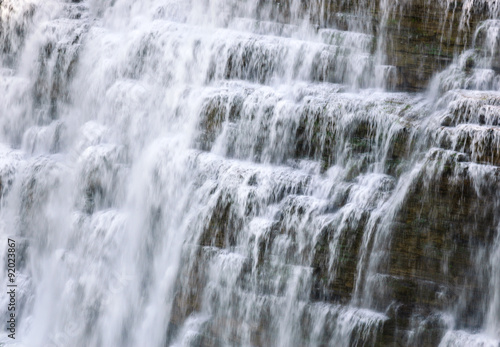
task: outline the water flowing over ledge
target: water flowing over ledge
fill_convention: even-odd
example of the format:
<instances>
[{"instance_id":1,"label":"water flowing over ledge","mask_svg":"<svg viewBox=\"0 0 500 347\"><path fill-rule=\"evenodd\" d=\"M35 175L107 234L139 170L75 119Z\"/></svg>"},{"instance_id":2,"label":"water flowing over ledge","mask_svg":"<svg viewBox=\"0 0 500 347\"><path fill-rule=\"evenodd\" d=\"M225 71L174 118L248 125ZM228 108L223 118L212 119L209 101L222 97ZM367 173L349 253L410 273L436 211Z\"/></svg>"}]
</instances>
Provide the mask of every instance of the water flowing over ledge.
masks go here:
<instances>
[{"instance_id":1,"label":"water flowing over ledge","mask_svg":"<svg viewBox=\"0 0 500 347\"><path fill-rule=\"evenodd\" d=\"M500 346L500 4L497 0L315 1L289 0L139 0L4 0L0 2L0 242L16 239L17 329L15 342L2 326L0 344L19 346ZM0 315L8 321L8 296L0 296ZM7 260L7 247L1 246L0 255Z\"/></svg>"}]
</instances>

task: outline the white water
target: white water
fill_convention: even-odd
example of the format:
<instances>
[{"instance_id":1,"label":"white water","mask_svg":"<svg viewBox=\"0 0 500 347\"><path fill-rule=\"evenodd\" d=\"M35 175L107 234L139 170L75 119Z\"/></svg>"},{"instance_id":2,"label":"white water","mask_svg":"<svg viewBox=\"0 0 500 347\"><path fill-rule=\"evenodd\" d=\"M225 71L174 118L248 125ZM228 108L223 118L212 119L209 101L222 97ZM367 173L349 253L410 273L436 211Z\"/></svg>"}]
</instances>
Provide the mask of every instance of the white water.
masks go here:
<instances>
[{"instance_id":1,"label":"white water","mask_svg":"<svg viewBox=\"0 0 500 347\"><path fill-rule=\"evenodd\" d=\"M488 5L488 17L475 28L473 49L457 53L454 63L435 77L427 94L392 93L395 68L387 65L387 22L402 15L405 3L343 2L355 9L350 13L335 13L331 2L273 2L216 0L70 1L3 0L0 5L0 243L17 240L17 329L15 342L2 330L0 343L16 346L328 346L373 345L399 313L390 282L406 279L391 268L391 249L404 203L414 196L436 197L440 179L448 180L450 189L460 190L464 181L471 186L472 210L462 210L472 220L464 228L471 236L460 236L470 260L465 277L456 275L447 258L453 247L444 249L438 261L446 280L436 284L439 310L410 313L409 330L388 333L408 345L421 344L433 323L440 328L442 346L497 346L500 342L500 247L498 195L500 80L494 67L498 52L498 5L496 1L465 1L459 25L465 29L475 6ZM444 43L448 37L446 13L454 9L451 1L440 1ZM414 269L421 287L435 279L425 277L426 269ZM372 9L382 13L376 32L372 31ZM7 317L8 296L0 296L0 315ZM482 233L482 219L492 231ZM7 247L0 246L2 259L6 259ZM333 25L345 21L348 31ZM1 267L2 278L7 278L5 265Z\"/></svg>"}]
</instances>

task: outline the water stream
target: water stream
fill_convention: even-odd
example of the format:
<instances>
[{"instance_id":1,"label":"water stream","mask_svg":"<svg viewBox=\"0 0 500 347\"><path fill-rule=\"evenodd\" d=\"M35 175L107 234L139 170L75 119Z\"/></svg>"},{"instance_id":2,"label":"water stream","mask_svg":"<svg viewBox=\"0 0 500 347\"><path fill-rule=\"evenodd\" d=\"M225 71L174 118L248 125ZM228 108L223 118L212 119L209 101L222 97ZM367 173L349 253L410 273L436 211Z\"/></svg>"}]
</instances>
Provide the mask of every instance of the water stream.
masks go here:
<instances>
[{"instance_id":1,"label":"water stream","mask_svg":"<svg viewBox=\"0 0 500 347\"><path fill-rule=\"evenodd\" d=\"M500 2L496 0L409 0L399 1L341 0L246 0L0 0L0 257L7 263L7 239L16 240L16 339L12 339L5 323L0 330L0 346L52 347L205 346L500 346ZM0 317L7 322L9 297L0 295ZM0 269L3 291L7 290L7 264Z\"/></svg>"}]
</instances>

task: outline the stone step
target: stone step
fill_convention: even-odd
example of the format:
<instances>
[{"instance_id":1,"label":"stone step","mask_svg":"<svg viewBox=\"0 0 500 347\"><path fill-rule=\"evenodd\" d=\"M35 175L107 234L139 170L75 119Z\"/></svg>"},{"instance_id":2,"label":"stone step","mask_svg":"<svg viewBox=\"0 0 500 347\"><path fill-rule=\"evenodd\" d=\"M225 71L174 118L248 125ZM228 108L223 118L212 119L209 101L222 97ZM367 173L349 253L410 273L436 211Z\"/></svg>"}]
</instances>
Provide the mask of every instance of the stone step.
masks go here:
<instances>
[{"instance_id":1,"label":"stone step","mask_svg":"<svg viewBox=\"0 0 500 347\"><path fill-rule=\"evenodd\" d=\"M338 92L339 88L334 85L302 85L292 92L287 89L251 86L234 82L229 90L225 87L209 91L200 109L200 134L197 141L199 148L213 151L228 156L260 162L283 163L290 159L299 158L310 158L321 162L323 171L335 164L351 166L363 163L362 167L352 167L353 173L366 169L368 165L390 160L388 171L395 172L400 159L406 156L411 123L409 119L414 113L411 97L397 94L367 92L361 95ZM361 155L366 158L355 162Z\"/></svg>"},{"instance_id":2,"label":"stone step","mask_svg":"<svg viewBox=\"0 0 500 347\"><path fill-rule=\"evenodd\" d=\"M340 181L331 181L331 192L327 196L305 195L308 193L314 193L314 190L300 188L300 191L289 191L281 198L282 193L276 195L273 191L283 191L276 173L271 176L262 175L262 169L256 174L246 168L258 168L262 166L242 161L215 159L220 164L213 163L207 166L196 165L196 171L201 172L206 190L210 192L206 213L200 216L200 222L193 222L194 225L206 225L202 232L192 242L205 247L210 251L228 249L238 250L245 255L248 263L245 265L245 282L258 280L268 272L269 276L282 270L284 275L293 269L309 269L312 271L312 287L309 294L314 301L347 302L351 297L356 273L356 260L365 225L371 211L381 204L381 201L388 198L389 194L396 184L392 177L380 174L367 175L358 179L351 184ZM324 186L315 180L324 180L319 176L307 176L307 186ZM212 154L199 153L203 161L212 161ZM264 289L269 281L263 280L261 285ZM217 166L217 173L211 171L214 164ZM209 177L217 177L218 184ZM286 174L287 180L293 176Z\"/></svg>"},{"instance_id":3,"label":"stone step","mask_svg":"<svg viewBox=\"0 0 500 347\"><path fill-rule=\"evenodd\" d=\"M373 53L375 46L376 39L373 35L357 32L340 30L336 29L319 29L318 33L322 41L327 44L338 46L342 46L351 47L360 51L360 52Z\"/></svg>"},{"instance_id":4,"label":"stone step","mask_svg":"<svg viewBox=\"0 0 500 347\"><path fill-rule=\"evenodd\" d=\"M469 124L460 124L455 127L443 127L439 134L439 145L444 148L462 152L468 155L471 161L478 163L500 166L500 127L487 125Z\"/></svg>"},{"instance_id":5,"label":"stone step","mask_svg":"<svg viewBox=\"0 0 500 347\"><path fill-rule=\"evenodd\" d=\"M467 64L468 60L462 59L466 63L462 65L454 63L450 65L436 76L433 82L433 87L442 93L455 89L486 90L498 90L500 85L500 76L493 68L470 68Z\"/></svg>"},{"instance_id":6,"label":"stone step","mask_svg":"<svg viewBox=\"0 0 500 347\"><path fill-rule=\"evenodd\" d=\"M295 36L300 29L297 25L286 24L277 22L262 20L258 20L251 18L246 18L240 17L238 18L233 18L228 25L228 28L232 30L242 31L260 35L268 35L286 37L290 37Z\"/></svg>"},{"instance_id":7,"label":"stone step","mask_svg":"<svg viewBox=\"0 0 500 347\"><path fill-rule=\"evenodd\" d=\"M356 49L354 45L344 46L328 45L320 42L275 36L260 35L225 29L210 29L163 21L157 21L152 29L134 38L138 42L131 46L130 57L141 57L148 51L140 65L149 67L148 62L158 67L165 81L171 80L180 71L188 70L191 75L204 76L204 82L212 82L227 79L238 79L265 84L273 84L276 80L287 81L310 81L342 83L359 87L370 85L371 81L369 76L374 74L374 59L370 54ZM193 59L203 56L204 60L190 66L179 66L177 56L181 50L196 52ZM173 46L180 47L169 55L159 54Z\"/></svg>"},{"instance_id":8,"label":"stone step","mask_svg":"<svg viewBox=\"0 0 500 347\"><path fill-rule=\"evenodd\" d=\"M500 340L487 335L488 334L473 333L462 330L451 330L446 333L441 342L439 346L446 347L459 347L463 346L480 347L498 347L500 344Z\"/></svg>"},{"instance_id":9,"label":"stone step","mask_svg":"<svg viewBox=\"0 0 500 347\"><path fill-rule=\"evenodd\" d=\"M228 24L228 29L252 33L254 34L268 36L277 36L298 39L306 41L319 41L325 44L337 47L344 47L354 51L355 50L366 53L373 53L375 40L373 35L353 31L325 28L317 29L317 33L312 33L303 29L299 25L294 25L248 18L235 18Z\"/></svg>"},{"instance_id":10,"label":"stone step","mask_svg":"<svg viewBox=\"0 0 500 347\"><path fill-rule=\"evenodd\" d=\"M447 107L441 119L441 125L446 126L454 126L465 123L470 123L484 125L491 125L496 126L500 124L500 92L488 91L484 92L478 91L457 90L448 92L440 101L440 105Z\"/></svg>"},{"instance_id":11,"label":"stone step","mask_svg":"<svg viewBox=\"0 0 500 347\"><path fill-rule=\"evenodd\" d=\"M307 282L301 285L300 276L309 277L310 270L296 267L283 271L271 271L265 274L259 272L260 276L269 276L274 280L267 280L262 283L251 277L241 277L240 272L244 267L239 256L226 253L218 256L210 264L206 273L206 284L198 295L202 295L207 305L200 309L200 314L209 314L211 323L206 326L201 335L210 336L212 331L218 331L217 338L235 344L244 344L269 345L278 336L287 337L280 335L280 327L269 324L279 316L286 320L299 320L306 325L301 336L305 344L328 345L341 340L346 345L350 343L361 344L374 338L377 332L380 332L388 317L383 314L369 310L335 304L321 303L311 303L307 296ZM186 317L181 310L174 308L174 322L179 325ZM293 308L288 306L288 296L292 291L297 297ZM177 307L181 308L190 305L179 296ZM249 335L242 334L241 323L244 319ZM285 282L282 277L295 276L298 281ZM218 326L226 327L222 333ZM274 289L268 286L275 284ZM292 288L296 283L298 288ZM287 312L291 308L293 312Z\"/></svg>"}]
</instances>

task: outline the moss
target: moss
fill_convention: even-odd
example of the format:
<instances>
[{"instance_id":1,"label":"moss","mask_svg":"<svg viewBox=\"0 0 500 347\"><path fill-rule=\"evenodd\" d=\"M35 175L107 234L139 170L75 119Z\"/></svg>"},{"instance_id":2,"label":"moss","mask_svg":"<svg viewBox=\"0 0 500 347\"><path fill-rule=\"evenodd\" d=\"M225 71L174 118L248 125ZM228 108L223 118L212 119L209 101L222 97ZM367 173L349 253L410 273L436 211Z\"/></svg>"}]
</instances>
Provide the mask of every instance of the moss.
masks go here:
<instances>
[{"instance_id":1,"label":"moss","mask_svg":"<svg viewBox=\"0 0 500 347\"><path fill-rule=\"evenodd\" d=\"M364 153L370 151L371 147L371 140L372 139L368 138L350 137L349 142L354 153Z\"/></svg>"}]
</instances>

